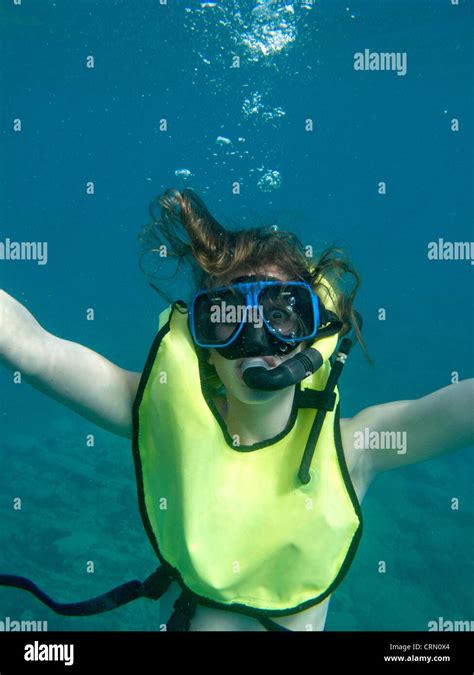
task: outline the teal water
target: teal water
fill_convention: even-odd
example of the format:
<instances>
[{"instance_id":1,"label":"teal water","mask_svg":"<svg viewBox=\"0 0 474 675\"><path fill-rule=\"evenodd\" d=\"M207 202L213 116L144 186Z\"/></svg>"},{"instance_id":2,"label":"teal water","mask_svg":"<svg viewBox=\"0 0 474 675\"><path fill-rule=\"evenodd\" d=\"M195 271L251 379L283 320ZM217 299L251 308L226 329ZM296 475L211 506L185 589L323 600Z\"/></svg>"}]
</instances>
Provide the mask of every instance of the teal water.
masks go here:
<instances>
[{"instance_id":1,"label":"teal water","mask_svg":"<svg viewBox=\"0 0 474 675\"><path fill-rule=\"evenodd\" d=\"M0 62L1 112L0 241L48 241L48 263L0 260L1 287L23 303L49 332L86 345L128 370L142 369L163 305L138 269L138 233L148 219L148 204L167 187L194 187L215 217L227 225L275 224L295 230L303 242L320 249L333 242L344 244L364 281L356 305L364 317L364 336L376 366L373 370L355 349L341 381L343 416L352 416L369 405L423 396L449 384L454 371L463 379L473 376L472 266L469 260L428 260L426 247L430 241L472 241L473 210L471 4L452 5L448 1L320 2L225 2L81 1L71 9L56 1L0 5L0 36L5 52ZM0 480L0 572L28 576L60 601L90 598L124 581L147 576L157 564L139 518L130 443L103 431L25 385L13 384L10 372L0 371L1 415ZM328 630L426 630L429 620L472 620L472 448L378 477L364 501L365 532L353 567L331 600ZM0 618L48 620L49 630L156 630L166 621L176 592L158 604L144 600L100 617L60 618L23 592L0 589ZM364 49L407 53L407 73L354 71L353 54ZM88 180L96 182L94 197L84 191ZM23 131L13 133L11 123L20 117ZM232 194L232 181L241 182L241 195ZM387 194L378 194L378 181L387 181ZM94 307L95 321L86 321L86 308ZM233 56L240 56L240 68L228 68ZM303 131L308 117L314 121L313 133ZM11 508L15 497L22 498L21 512ZM85 68L87 56L94 55L95 68ZM168 132L158 130L162 118L168 120ZM87 434L95 434L94 448L86 444ZM459 498L460 510L450 509L453 497ZM85 565L92 559L96 572L88 574ZM452 118L459 119L459 131L451 131ZM386 561L386 574L378 573L379 561ZM386 321L379 321L379 308L386 309ZM175 293L189 293L181 283ZM174 175L185 168L191 176Z\"/></svg>"}]
</instances>

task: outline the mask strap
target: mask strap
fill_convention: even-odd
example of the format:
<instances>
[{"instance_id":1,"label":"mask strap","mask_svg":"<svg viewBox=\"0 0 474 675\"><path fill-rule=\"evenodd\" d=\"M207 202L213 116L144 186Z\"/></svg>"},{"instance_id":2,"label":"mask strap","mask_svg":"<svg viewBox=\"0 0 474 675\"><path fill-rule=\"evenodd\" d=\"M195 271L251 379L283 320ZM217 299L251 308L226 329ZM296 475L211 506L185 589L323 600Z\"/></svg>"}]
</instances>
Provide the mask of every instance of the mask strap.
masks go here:
<instances>
[{"instance_id":1,"label":"mask strap","mask_svg":"<svg viewBox=\"0 0 474 675\"><path fill-rule=\"evenodd\" d=\"M326 309L320 299L318 298L320 321L321 327L318 328L316 335L316 340L325 337L333 335L337 333L342 329L343 323L335 313Z\"/></svg>"}]
</instances>

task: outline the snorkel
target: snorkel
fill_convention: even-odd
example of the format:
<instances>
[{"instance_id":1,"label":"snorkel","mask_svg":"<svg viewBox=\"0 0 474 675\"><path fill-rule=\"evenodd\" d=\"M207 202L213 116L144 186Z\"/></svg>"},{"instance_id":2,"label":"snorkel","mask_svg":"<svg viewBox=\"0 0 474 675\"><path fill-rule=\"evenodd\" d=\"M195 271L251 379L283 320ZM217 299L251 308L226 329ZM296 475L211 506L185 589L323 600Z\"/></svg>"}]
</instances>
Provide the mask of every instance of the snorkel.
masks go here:
<instances>
[{"instance_id":1,"label":"snorkel","mask_svg":"<svg viewBox=\"0 0 474 675\"><path fill-rule=\"evenodd\" d=\"M244 364L242 368L242 376L245 383L250 388L268 391L278 390L298 383L318 370L322 365L324 361L324 357L316 348L310 347L292 357L275 368L271 368L263 361Z\"/></svg>"}]
</instances>

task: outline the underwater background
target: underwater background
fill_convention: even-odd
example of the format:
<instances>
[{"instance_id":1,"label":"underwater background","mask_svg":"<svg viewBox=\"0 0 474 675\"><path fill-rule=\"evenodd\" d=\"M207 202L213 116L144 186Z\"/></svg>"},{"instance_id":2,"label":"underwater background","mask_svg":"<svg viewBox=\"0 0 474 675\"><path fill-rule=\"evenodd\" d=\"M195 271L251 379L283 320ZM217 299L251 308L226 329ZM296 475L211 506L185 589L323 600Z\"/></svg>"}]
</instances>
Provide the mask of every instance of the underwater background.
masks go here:
<instances>
[{"instance_id":1,"label":"underwater background","mask_svg":"<svg viewBox=\"0 0 474 675\"><path fill-rule=\"evenodd\" d=\"M231 227L273 224L292 230L317 252L333 242L345 247L364 280L355 305L364 317L364 337L376 367L370 366L359 348L354 349L340 382L343 418L379 403L420 397L473 374L472 261L428 259L429 241L473 241L473 100L472 3L422 0L279 2L249 0L221 2L80 0L72 3L33 0L16 5L5 1L0 4L0 113L0 240L48 242L48 262L0 260L0 286L24 304L48 332L85 345L126 369L141 371L165 305L140 270L138 235L148 220L148 204L168 187L193 187L219 222ZM25 384L14 384L11 372L0 370L0 572L29 577L59 602L90 598L132 578L144 579L158 565L140 520L130 442L100 429ZM379 476L363 502L364 534L355 562L330 602L327 630L427 630L429 620L473 620L472 500L473 448ZM59 617L25 592L0 587L0 619L48 621L49 630L158 630L166 621L178 592L176 587L160 603L142 599L108 614L85 618ZM354 70L354 54L363 51L407 53L407 73ZM186 279L172 286L175 297L190 298ZM15 511L12 501L19 496L23 508ZM241 184L240 195L231 192L235 180ZM94 434L94 447L86 445L87 434ZM94 321L87 320L87 308L94 308ZM87 182L94 182L94 194L87 194ZM451 509L451 499L459 499L459 510ZM94 561L94 573L87 573L87 561ZM386 573L379 573L379 561L386 561ZM236 55L241 67L230 68ZM22 131L12 131L19 118ZM304 130L310 118L314 131Z\"/></svg>"}]
</instances>

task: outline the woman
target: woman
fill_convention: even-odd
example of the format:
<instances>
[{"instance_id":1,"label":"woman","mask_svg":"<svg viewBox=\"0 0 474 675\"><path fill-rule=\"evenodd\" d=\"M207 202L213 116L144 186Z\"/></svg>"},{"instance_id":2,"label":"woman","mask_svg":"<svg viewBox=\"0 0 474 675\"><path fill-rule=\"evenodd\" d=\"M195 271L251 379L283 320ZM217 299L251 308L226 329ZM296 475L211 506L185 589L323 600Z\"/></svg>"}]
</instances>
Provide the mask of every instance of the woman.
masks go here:
<instances>
[{"instance_id":1,"label":"woman","mask_svg":"<svg viewBox=\"0 0 474 675\"><path fill-rule=\"evenodd\" d=\"M426 459L472 444L473 380L466 380L414 401L397 401L367 408L351 419L339 419L339 393L330 373L341 369L349 347L335 355L338 338L350 333L361 338L353 302L360 279L336 250L328 250L317 260L309 260L296 236L266 228L228 232L211 216L195 192L168 190L161 199L161 219L154 219L142 238L148 248L191 265L197 289L190 305L175 303L160 316L160 328L142 374L125 371L83 346L55 337L42 328L23 306L2 290L0 349L1 361L37 388L106 429L133 440L140 508L147 534L163 566L184 590L179 611L188 618L184 625L191 630L323 630L330 596L351 565L361 536L362 522L359 506L372 480L382 471ZM403 454L395 445L382 451L360 446L360 433L367 429L376 434L404 433L409 442ZM343 281L347 273L355 279L354 289L345 293Z\"/></svg>"}]
</instances>

